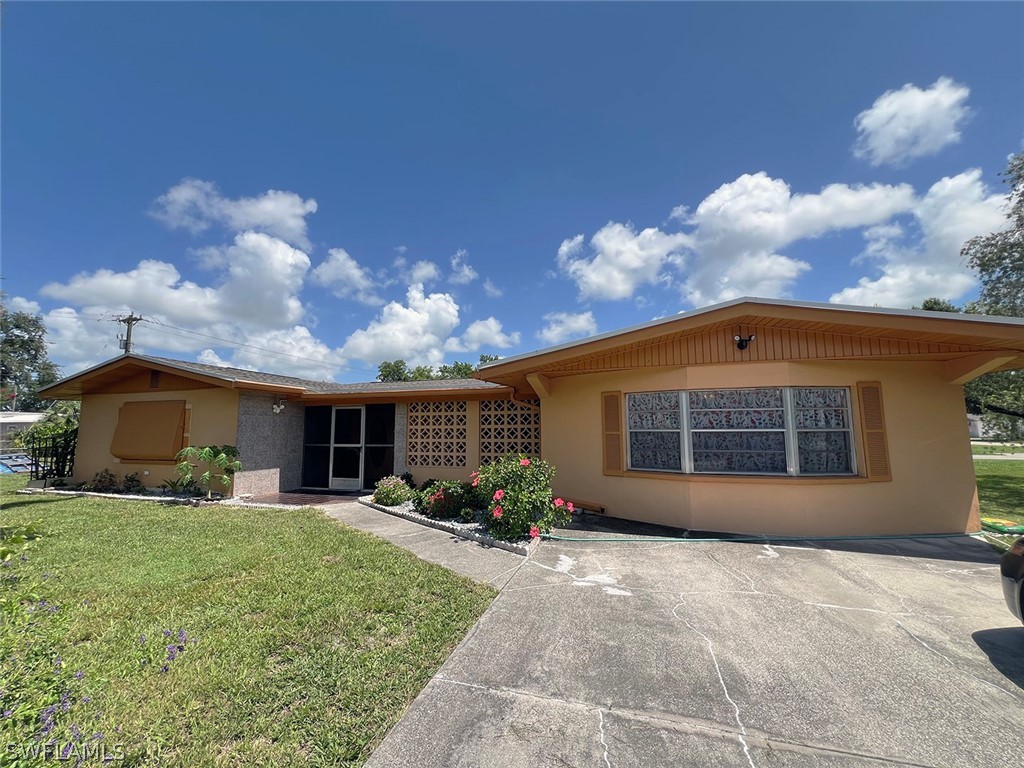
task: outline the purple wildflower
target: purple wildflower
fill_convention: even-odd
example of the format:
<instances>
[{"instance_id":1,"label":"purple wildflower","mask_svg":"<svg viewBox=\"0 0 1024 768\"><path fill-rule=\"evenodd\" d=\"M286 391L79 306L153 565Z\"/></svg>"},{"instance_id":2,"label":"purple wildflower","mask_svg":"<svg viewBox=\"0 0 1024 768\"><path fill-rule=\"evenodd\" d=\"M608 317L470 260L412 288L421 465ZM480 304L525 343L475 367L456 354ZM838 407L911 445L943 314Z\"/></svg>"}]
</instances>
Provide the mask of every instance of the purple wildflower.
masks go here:
<instances>
[{"instance_id":1,"label":"purple wildflower","mask_svg":"<svg viewBox=\"0 0 1024 768\"><path fill-rule=\"evenodd\" d=\"M87 704L91 702L91 697L87 696L85 696L81 699L83 703Z\"/></svg>"},{"instance_id":2,"label":"purple wildflower","mask_svg":"<svg viewBox=\"0 0 1024 768\"><path fill-rule=\"evenodd\" d=\"M85 675L84 671L78 671L73 674L74 679L78 680L82 680L85 676Z\"/></svg>"},{"instance_id":3,"label":"purple wildflower","mask_svg":"<svg viewBox=\"0 0 1024 768\"><path fill-rule=\"evenodd\" d=\"M9 718L13 716L13 710L11 709L5 709L3 713L3 717L5 718Z\"/></svg>"},{"instance_id":4,"label":"purple wildflower","mask_svg":"<svg viewBox=\"0 0 1024 768\"><path fill-rule=\"evenodd\" d=\"M160 672L163 673L167 673L169 670L169 666L165 664L161 667Z\"/></svg>"},{"instance_id":5,"label":"purple wildflower","mask_svg":"<svg viewBox=\"0 0 1024 768\"><path fill-rule=\"evenodd\" d=\"M103 733L101 732L96 732L91 736L92 740L98 741L102 741L105 737Z\"/></svg>"},{"instance_id":6,"label":"purple wildflower","mask_svg":"<svg viewBox=\"0 0 1024 768\"><path fill-rule=\"evenodd\" d=\"M178 638L181 643L185 643L187 638L186 633L184 629L179 629L178 634Z\"/></svg>"},{"instance_id":7,"label":"purple wildflower","mask_svg":"<svg viewBox=\"0 0 1024 768\"><path fill-rule=\"evenodd\" d=\"M146 636L144 635L140 635L139 637L139 641L140 645L145 645L146 641Z\"/></svg>"},{"instance_id":8,"label":"purple wildflower","mask_svg":"<svg viewBox=\"0 0 1024 768\"><path fill-rule=\"evenodd\" d=\"M69 741L65 746L60 753L60 758L65 761L69 756L74 745Z\"/></svg>"},{"instance_id":9,"label":"purple wildflower","mask_svg":"<svg viewBox=\"0 0 1024 768\"><path fill-rule=\"evenodd\" d=\"M173 645L167 645L167 657L168 661L173 661L177 658L178 652L178 647Z\"/></svg>"},{"instance_id":10,"label":"purple wildflower","mask_svg":"<svg viewBox=\"0 0 1024 768\"><path fill-rule=\"evenodd\" d=\"M164 629L163 632L164 637L170 637L172 633L173 632L169 629Z\"/></svg>"},{"instance_id":11,"label":"purple wildflower","mask_svg":"<svg viewBox=\"0 0 1024 768\"><path fill-rule=\"evenodd\" d=\"M57 657L54 662L54 666L58 671L62 668L63 662L62 658L58 657Z\"/></svg>"}]
</instances>

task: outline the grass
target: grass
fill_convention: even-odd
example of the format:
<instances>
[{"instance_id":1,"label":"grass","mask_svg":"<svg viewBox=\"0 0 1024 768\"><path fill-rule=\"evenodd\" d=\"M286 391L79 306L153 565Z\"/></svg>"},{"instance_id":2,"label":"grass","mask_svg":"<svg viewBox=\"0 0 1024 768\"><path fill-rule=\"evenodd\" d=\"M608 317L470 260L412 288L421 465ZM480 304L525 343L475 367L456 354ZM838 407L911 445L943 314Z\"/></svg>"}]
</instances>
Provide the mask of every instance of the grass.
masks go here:
<instances>
[{"instance_id":1,"label":"grass","mask_svg":"<svg viewBox=\"0 0 1024 768\"><path fill-rule=\"evenodd\" d=\"M4 525L35 522L45 534L0 574L0 621L0 698L6 711L0 714L0 742L32 747L52 704L52 731L41 740L78 744L73 755L92 754L85 764L100 764L99 744L122 765L255 766L360 765L492 600L494 592L377 539L334 523L315 510L168 507L151 503L10 495L22 478L0 477ZM15 758L0 753L0 765ZM20 764L44 765L41 758Z\"/></svg>"},{"instance_id":2,"label":"grass","mask_svg":"<svg viewBox=\"0 0 1024 768\"><path fill-rule=\"evenodd\" d=\"M982 515L1015 521L1019 524L1024 524L1024 461L995 461L975 460L975 470Z\"/></svg>"},{"instance_id":3,"label":"grass","mask_svg":"<svg viewBox=\"0 0 1024 768\"><path fill-rule=\"evenodd\" d=\"M973 455L1002 455L1019 454L1024 453L1024 444L1018 443L988 444L982 444L972 443L971 447Z\"/></svg>"}]
</instances>

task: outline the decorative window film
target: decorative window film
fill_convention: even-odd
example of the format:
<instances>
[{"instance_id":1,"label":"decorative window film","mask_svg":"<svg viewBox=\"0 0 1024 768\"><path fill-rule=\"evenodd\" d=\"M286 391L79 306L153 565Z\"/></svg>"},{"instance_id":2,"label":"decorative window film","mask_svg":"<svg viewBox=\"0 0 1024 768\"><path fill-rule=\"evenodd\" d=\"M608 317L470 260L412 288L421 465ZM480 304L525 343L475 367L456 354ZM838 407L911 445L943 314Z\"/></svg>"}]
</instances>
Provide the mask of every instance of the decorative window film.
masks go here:
<instances>
[{"instance_id":1,"label":"decorative window film","mask_svg":"<svg viewBox=\"0 0 1024 768\"><path fill-rule=\"evenodd\" d=\"M680 435L682 420L680 405L681 400L678 392L633 393L627 396L627 426L629 433L630 467L640 469L674 471L682 471L682 447Z\"/></svg>"},{"instance_id":2,"label":"decorative window film","mask_svg":"<svg viewBox=\"0 0 1024 768\"><path fill-rule=\"evenodd\" d=\"M849 390L833 387L782 388L776 387L668 392L626 394L629 459L629 469L698 473L768 474L850 474L854 472Z\"/></svg>"},{"instance_id":3,"label":"decorative window film","mask_svg":"<svg viewBox=\"0 0 1024 768\"><path fill-rule=\"evenodd\" d=\"M432 402L414 402L409 404L407 419L407 465L415 467L467 467L467 401L436 401Z\"/></svg>"},{"instance_id":4,"label":"decorative window film","mask_svg":"<svg viewBox=\"0 0 1024 768\"><path fill-rule=\"evenodd\" d=\"M510 400L486 400L480 402L480 456L482 464L488 464L509 453L522 453L534 456L540 456L541 425L540 404L539 400L523 401L524 405Z\"/></svg>"}]
</instances>

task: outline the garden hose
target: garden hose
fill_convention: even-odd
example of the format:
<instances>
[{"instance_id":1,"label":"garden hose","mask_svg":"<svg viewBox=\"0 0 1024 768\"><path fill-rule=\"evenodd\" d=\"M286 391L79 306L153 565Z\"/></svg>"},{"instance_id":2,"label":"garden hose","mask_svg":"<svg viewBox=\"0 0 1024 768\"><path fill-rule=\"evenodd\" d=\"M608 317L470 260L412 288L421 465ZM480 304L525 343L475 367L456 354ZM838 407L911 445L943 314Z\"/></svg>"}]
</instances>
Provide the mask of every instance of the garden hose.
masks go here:
<instances>
[{"instance_id":1,"label":"garden hose","mask_svg":"<svg viewBox=\"0 0 1024 768\"><path fill-rule=\"evenodd\" d=\"M569 537L551 534L541 534L542 539L567 542L622 543L626 542L677 543L701 543L728 542L769 544L780 542L819 542L842 541L921 539L933 538L940 539L961 537L984 538L983 532L971 533L875 535L825 536L818 537L798 536L773 536L769 535L724 537L619 537L615 538L605 537Z\"/></svg>"}]
</instances>

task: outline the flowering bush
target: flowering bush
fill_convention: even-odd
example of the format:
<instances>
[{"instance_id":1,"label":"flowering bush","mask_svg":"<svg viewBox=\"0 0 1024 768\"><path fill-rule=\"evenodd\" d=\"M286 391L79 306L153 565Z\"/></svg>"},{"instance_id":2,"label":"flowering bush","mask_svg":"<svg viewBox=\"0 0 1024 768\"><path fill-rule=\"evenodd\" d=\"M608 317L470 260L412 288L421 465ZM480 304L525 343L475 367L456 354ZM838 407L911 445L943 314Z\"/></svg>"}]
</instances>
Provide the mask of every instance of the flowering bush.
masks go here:
<instances>
[{"instance_id":1,"label":"flowering bush","mask_svg":"<svg viewBox=\"0 0 1024 768\"><path fill-rule=\"evenodd\" d=\"M476 512L484 507L484 502L480 495L470 483L450 480L435 481L418 493L414 503L415 510L419 513L432 518L450 519L457 517L465 521L472 520Z\"/></svg>"},{"instance_id":2,"label":"flowering bush","mask_svg":"<svg viewBox=\"0 0 1024 768\"><path fill-rule=\"evenodd\" d=\"M510 454L474 472L472 485L476 486L488 501L484 523L492 534L499 538L513 540L529 536L534 538L551 530L552 526L570 520L571 506L559 499L552 499L551 482L555 470L549 463L520 454Z\"/></svg>"},{"instance_id":3,"label":"flowering bush","mask_svg":"<svg viewBox=\"0 0 1024 768\"><path fill-rule=\"evenodd\" d=\"M406 482L395 476L386 476L375 484L375 491L372 498L375 503L385 506L397 506L411 499L414 493Z\"/></svg>"}]
</instances>

